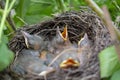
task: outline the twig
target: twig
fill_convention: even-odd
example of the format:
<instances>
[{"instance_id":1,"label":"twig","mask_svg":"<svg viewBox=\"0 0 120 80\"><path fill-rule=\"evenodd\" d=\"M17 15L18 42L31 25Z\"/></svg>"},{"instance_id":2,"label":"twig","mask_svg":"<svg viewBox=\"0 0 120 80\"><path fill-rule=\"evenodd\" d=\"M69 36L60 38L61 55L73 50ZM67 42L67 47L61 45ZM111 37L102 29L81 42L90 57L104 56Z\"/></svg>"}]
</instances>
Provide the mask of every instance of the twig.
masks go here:
<instances>
[{"instance_id":1,"label":"twig","mask_svg":"<svg viewBox=\"0 0 120 80\"><path fill-rule=\"evenodd\" d=\"M104 14L103 12L97 4L92 0L85 0L85 1L88 5L90 7L98 14L98 17L99 15L102 19Z\"/></svg>"},{"instance_id":2,"label":"twig","mask_svg":"<svg viewBox=\"0 0 120 80\"><path fill-rule=\"evenodd\" d=\"M118 29L115 30L115 28L112 23L112 21L109 14L108 10L106 6L103 6L103 11L105 14L104 15L104 19L103 19L105 23L108 28L111 35L111 37L114 43L116 50L118 54L119 60L120 58L120 45L118 41L119 40L117 36L115 31ZM118 31L117 30L117 32L118 32Z\"/></svg>"},{"instance_id":3,"label":"twig","mask_svg":"<svg viewBox=\"0 0 120 80\"><path fill-rule=\"evenodd\" d=\"M103 7L103 11L99 8L97 4L92 0L85 0L86 2L89 6L90 7L94 10L103 21L108 29L110 33L112 40L113 41L118 55L120 61L120 44L119 46L118 41L120 41L120 33L117 29L117 27L116 29L112 23L112 20L111 19L108 11L106 7Z\"/></svg>"}]
</instances>

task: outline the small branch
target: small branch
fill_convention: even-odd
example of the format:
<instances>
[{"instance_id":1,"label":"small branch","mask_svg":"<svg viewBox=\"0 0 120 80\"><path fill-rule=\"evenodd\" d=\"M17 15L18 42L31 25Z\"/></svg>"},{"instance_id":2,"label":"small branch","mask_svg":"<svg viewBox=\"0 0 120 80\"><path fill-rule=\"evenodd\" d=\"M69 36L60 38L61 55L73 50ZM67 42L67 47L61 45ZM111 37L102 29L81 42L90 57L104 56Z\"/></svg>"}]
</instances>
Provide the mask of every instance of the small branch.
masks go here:
<instances>
[{"instance_id":1,"label":"small branch","mask_svg":"<svg viewBox=\"0 0 120 80\"><path fill-rule=\"evenodd\" d=\"M112 19L111 21L110 15L106 6L103 6L103 12L105 13L104 16L103 20L106 25L107 26L109 31L111 35L111 37L114 43L116 50L118 54L119 60L120 58L120 45L118 41L119 40L117 36L115 31L118 29L115 30L115 28L113 24L112 23ZM118 31L117 30L117 32L118 32Z\"/></svg>"},{"instance_id":2,"label":"small branch","mask_svg":"<svg viewBox=\"0 0 120 80\"><path fill-rule=\"evenodd\" d=\"M112 21L109 14L108 10L104 5L103 10L103 11L99 8L97 4L92 0L85 0L86 2L89 6L90 7L94 10L103 21L108 29L110 33L112 40L113 41L118 55L120 61L120 45L118 43L120 40L120 33L117 29L117 27L116 29L112 23Z\"/></svg>"},{"instance_id":3,"label":"small branch","mask_svg":"<svg viewBox=\"0 0 120 80\"><path fill-rule=\"evenodd\" d=\"M85 1L89 6L90 7L95 11L98 15L99 16L103 18L104 13L103 12L97 4L92 0L85 0Z\"/></svg>"},{"instance_id":4,"label":"small branch","mask_svg":"<svg viewBox=\"0 0 120 80\"><path fill-rule=\"evenodd\" d=\"M102 8L104 13L106 13L102 16L104 16L103 21L106 25L111 35L111 38L114 40L118 39L117 38L114 28L114 27L111 20L110 15L106 6L102 6L104 7Z\"/></svg>"}]
</instances>

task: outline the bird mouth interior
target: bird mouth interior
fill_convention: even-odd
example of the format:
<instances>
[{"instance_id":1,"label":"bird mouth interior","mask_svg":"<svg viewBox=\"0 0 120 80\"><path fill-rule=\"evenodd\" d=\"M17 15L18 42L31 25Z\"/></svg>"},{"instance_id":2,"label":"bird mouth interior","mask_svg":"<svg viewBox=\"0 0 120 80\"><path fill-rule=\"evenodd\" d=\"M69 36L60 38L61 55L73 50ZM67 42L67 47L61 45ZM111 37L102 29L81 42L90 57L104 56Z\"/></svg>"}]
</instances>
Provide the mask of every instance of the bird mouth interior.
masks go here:
<instances>
[{"instance_id":1,"label":"bird mouth interior","mask_svg":"<svg viewBox=\"0 0 120 80\"><path fill-rule=\"evenodd\" d=\"M68 36L67 27L68 26L66 26L63 31L62 34L62 38L66 41Z\"/></svg>"},{"instance_id":2,"label":"bird mouth interior","mask_svg":"<svg viewBox=\"0 0 120 80\"><path fill-rule=\"evenodd\" d=\"M60 65L61 68L66 68L75 67L79 67L80 66L79 62L71 58L68 59L63 61Z\"/></svg>"}]
</instances>

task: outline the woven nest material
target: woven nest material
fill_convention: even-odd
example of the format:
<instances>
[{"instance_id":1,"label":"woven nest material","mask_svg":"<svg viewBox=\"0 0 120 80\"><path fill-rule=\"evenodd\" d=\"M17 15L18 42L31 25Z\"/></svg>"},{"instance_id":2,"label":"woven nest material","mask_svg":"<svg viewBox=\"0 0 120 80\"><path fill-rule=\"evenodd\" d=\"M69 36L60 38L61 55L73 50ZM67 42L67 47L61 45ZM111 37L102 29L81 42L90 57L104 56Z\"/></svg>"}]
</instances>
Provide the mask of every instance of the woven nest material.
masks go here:
<instances>
[{"instance_id":1,"label":"woven nest material","mask_svg":"<svg viewBox=\"0 0 120 80\"><path fill-rule=\"evenodd\" d=\"M86 32L92 44L91 49L92 56L91 56L89 61L88 64L83 67L81 67L75 70L71 71L58 70L54 73L46 76L47 80L100 80L100 74L98 57L98 53L102 50L108 46L109 46L112 44L110 35L108 31L104 25L99 17L89 9L90 10L86 10L82 9L78 12L74 11L68 12L66 12L57 16L50 20L42 22L42 23L34 25L29 25L25 26L17 31L15 35L9 43L9 46L12 51L16 54L16 52L19 56L19 52L24 49L26 49L25 41L24 41L23 37L20 32L22 30L27 32L31 34L35 34L44 36L45 38L45 40L51 40L56 34L56 29L58 25L62 31L62 29L63 29L66 24L68 26L68 30L69 38L71 42L75 42L77 43ZM21 80L19 79L28 80L44 80L44 77L37 76L32 74L21 76L20 75L18 76L14 74L9 71L9 76L10 76L12 80ZM4 80L5 80L4 76L3 79Z\"/></svg>"}]
</instances>

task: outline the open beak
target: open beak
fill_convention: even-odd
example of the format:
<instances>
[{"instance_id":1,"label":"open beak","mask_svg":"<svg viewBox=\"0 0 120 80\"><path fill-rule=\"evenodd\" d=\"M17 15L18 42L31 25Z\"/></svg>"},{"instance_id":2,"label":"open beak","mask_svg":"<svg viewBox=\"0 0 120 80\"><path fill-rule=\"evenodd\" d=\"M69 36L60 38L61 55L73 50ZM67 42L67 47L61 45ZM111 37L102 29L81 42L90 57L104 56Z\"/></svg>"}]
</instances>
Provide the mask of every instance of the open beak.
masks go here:
<instances>
[{"instance_id":1,"label":"open beak","mask_svg":"<svg viewBox=\"0 0 120 80\"><path fill-rule=\"evenodd\" d=\"M76 60L70 57L70 58L67 59L62 62L61 61L60 68L68 69L66 68L76 68L80 66L80 63Z\"/></svg>"},{"instance_id":2,"label":"open beak","mask_svg":"<svg viewBox=\"0 0 120 80\"><path fill-rule=\"evenodd\" d=\"M67 26L67 24L64 28L63 32L61 33L59 29L59 27L57 27L57 32L59 36L60 36L63 41L67 41L68 39L68 35Z\"/></svg>"},{"instance_id":3,"label":"open beak","mask_svg":"<svg viewBox=\"0 0 120 80\"><path fill-rule=\"evenodd\" d=\"M79 47L83 47L87 45L89 45L89 41L87 33L85 33L83 39L82 37L80 41L78 41L78 45Z\"/></svg>"},{"instance_id":4,"label":"open beak","mask_svg":"<svg viewBox=\"0 0 120 80\"><path fill-rule=\"evenodd\" d=\"M61 36L62 37L64 41L68 40L68 36L67 25L64 27L63 33L62 31Z\"/></svg>"}]
</instances>

